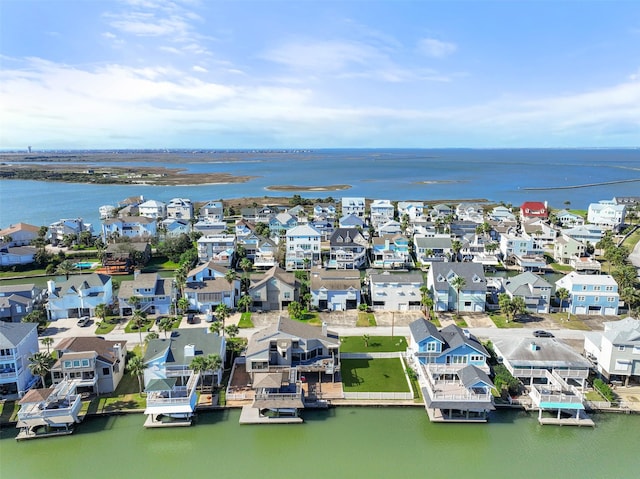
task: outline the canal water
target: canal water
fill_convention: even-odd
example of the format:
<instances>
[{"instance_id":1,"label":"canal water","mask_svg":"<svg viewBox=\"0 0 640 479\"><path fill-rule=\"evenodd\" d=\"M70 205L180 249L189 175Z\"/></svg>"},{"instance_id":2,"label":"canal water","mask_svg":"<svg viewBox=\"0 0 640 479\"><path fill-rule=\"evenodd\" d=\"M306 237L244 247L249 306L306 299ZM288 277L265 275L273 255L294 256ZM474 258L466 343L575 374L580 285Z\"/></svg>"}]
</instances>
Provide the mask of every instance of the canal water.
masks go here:
<instances>
[{"instance_id":1,"label":"canal water","mask_svg":"<svg viewBox=\"0 0 640 479\"><path fill-rule=\"evenodd\" d=\"M640 415L597 414L595 428L539 426L535 416L521 411L495 412L489 424L430 424L423 408L341 408L305 413L305 423L298 425L238 425L239 410L230 410L199 413L197 425L187 428L147 429L143 427L144 415L132 415L87 419L71 436L16 442L14 430L2 429L0 443L0 477L8 479L35 478L174 478L178 477L253 478L468 478L481 479L488 478L637 479L640 475Z\"/></svg>"}]
</instances>

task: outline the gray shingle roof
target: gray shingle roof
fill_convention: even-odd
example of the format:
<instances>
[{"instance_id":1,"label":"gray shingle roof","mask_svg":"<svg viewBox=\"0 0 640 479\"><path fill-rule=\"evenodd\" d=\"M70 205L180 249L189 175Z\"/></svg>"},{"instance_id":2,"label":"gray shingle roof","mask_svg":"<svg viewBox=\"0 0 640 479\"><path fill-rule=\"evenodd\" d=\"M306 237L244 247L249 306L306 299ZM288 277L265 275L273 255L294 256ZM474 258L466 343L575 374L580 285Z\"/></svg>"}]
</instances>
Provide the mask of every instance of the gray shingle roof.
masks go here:
<instances>
[{"instance_id":1,"label":"gray shingle roof","mask_svg":"<svg viewBox=\"0 0 640 479\"><path fill-rule=\"evenodd\" d=\"M14 348L28 335L33 331L37 329L37 323L9 323L0 321L0 348L5 349Z\"/></svg>"},{"instance_id":2,"label":"gray shingle roof","mask_svg":"<svg viewBox=\"0 0 640 479\"><path fill-rule=\"evenodd\" d=\"M218 335L214 333L209 333L206 328L190 328L186 329L179 329L173 331L170 338L161 338L149 341L144 358L144 362L146 363L164 355L169 350L166 362L167 366L180 365L188 365L190 358L185 360L184 350L184 346L193 344L195 347L195 356L214 354L221 354L222 343L223 339Z\"/></svg>"},{"instance_id":3,"label":"gray shingle roof","mask_svg":"<svg viewBox=\"0 0 640 479\"><path fill-rule=\"evenodd\" d=\"M514 295L523 295L531 292L530 285L539 288L550 288L553 286L541 277L530 272L525 272L523 273L508 279L505 283L505 288Z\"/></svg>"},{"instance_id":4,"label":"gray shingle roof","mask_svg":"<svg viewBox=\"0 0 640 479\"><path fill-rule=\"evenodd\" d=\"M564 343L552 338L501 338L493 341L496 352L499 354L514 367L533 367L540 368L553 367L557 368L561 367L574 368L589 368L591 363ZM530 343L535 343L537 347L533 350Z\"/></svg>"},{"instance_id":5,"label":"gray shingle roof","mask_svg":"<svg viewBox=\"0 0 640 479\"><path fill-rule=\"evenodd\" d=\"M482 264L468 262L462 263L443 262L439 263L433 263L430 268L429 274L432 275L436 289L441 290L445 288L448 283L447 278L450 272L453 272L456 276L460 276L464 278L466 283L462 291L486 291L486 280ZM474 281L474 277L479 280Z\"/></svg>"},{"instance_id":6,"label":"gray shingle roof","mask_svg":"<svg viewBox=\"0 0 640 479\"><path fill-rule=\"evenodd\" d=\"M419 318L411 323L409 325L412 336L414 340L418 343L428 337L433 337L443 343L445 342L443 338L435 325L423 318Z\"/></svg>"},{"instance_id":7,"label":"gray shingle roof","mask_svg":"<svg viewBox=\"0 0 640 479\"><path fill-rule=\"evenodd\" d=\"M491 387L494 387L494 384L486 373L477 367L473 365L468 365L458 371L458 376L460 380L466 388L469 388L478 382L482 382L486 384Z\"/></svg>"},{"instance_id":8,"label":"gray shingle roof","mask_svg":"<svg viewBox=\"0 0 640 479\"><path fill-rule=\"evenodd\" d=\"M465 344L483 354L487 357L490 355L476 337L470 334L468 335L460 328L454 324L442 328L440 332L448 346L448 349L455 349L464 344Z\"/></svg>"}]
</instances>

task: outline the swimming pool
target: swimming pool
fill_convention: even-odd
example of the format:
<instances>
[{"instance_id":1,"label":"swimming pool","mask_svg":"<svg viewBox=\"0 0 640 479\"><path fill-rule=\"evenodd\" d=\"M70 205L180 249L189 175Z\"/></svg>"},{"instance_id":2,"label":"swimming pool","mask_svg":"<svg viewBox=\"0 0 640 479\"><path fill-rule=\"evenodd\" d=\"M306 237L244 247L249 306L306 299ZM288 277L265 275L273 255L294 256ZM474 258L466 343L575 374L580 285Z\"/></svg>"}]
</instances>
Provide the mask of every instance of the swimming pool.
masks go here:
<instances>
[{"instance_id":1,"label":"swimming pool","mask_svg":"<svg viewBox=\"0 0 640 479\"><path fill-rule=\"evenodd\" d=\"M74 267L78 268L79 269L89 269L93 267L94 263L90 262L77 262L79 263L74 263Z\"/></svg>"}]
</instances>

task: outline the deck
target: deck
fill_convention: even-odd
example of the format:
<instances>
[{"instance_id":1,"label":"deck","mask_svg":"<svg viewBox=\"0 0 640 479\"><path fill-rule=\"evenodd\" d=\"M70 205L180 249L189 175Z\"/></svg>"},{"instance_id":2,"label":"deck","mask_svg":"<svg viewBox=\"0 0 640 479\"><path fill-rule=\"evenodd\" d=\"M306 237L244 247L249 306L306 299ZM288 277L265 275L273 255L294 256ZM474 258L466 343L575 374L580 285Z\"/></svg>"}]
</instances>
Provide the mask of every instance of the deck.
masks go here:
<instances>
[{"instance_id":1,"label":"deck","mask_svg":"<svg viewBox=\"0 0 640 479\"><path fill-rule=\"evenodd\" d=\"M260 415L259 409L249 406L243 406L239 421L240 424L291 424L302 423L303 419L297 416L285 417L269 417Z\"/></svg>"}]
</instances>

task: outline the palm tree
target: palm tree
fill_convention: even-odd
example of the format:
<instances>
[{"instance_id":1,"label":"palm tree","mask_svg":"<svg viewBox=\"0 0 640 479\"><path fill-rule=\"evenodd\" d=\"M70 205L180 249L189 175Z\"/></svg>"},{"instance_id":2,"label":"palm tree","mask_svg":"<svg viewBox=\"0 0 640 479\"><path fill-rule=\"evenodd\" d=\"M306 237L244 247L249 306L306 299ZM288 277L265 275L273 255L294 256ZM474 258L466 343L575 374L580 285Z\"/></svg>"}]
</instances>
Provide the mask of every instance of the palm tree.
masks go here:
<instances>
[{"instance_id":1,"label":"palm tree","mask_svg":"<svg viewBox=\"0 0 640 479\"><path fill-rule=\"evenodd\" d=\"M105 321L106 320L107 308L106 304L102 303L99 303L101 304L96 305L94 312L95 315L101 319L101 321Z\"/></svg>"},{"instance_id":2,"label":"palm tree","mask_svg":"<svg viewBox=\"0 0 640 479\"><path fill-rule=\"evenodd\" d=\"M462 247L462 243L458 240L453 240L451 243L451 248L453 252L453 257L454 261L458 262L459 253Z\"/></svg>"},{"instance_id":3,"label":"palm tree","mask_svg":"<svg viewBox=\"0 0 640 479\"><path fill-rule=\"evenodd\" d=\"M222 324L222 331L224 334L224 329L225 321L230 315L231 312L229 308L226 304L222 303L221 303L217 305L215 312L216 316L218 319Z\"/></svg>"},{"instance_id":4,"label":"palm tree","mask_svg":"<svg viewBox=\"0 0 640 479\"><path fill-rule=\"evenodd\" d=\"M369 344L370 336L368 334L364 334L362 337L363 338L364 346L368 348Z\"/></svg>"},{"instance_id":5,"label":"palm tree","mask_svg":"<svg viewBox=\"0 0 640 479\"><path fill-rule=\"evenodd\" d=\"M245 308L245 312L249 312L248 311L251 306L253 302L253 299L250 295L246 294L240 298L238 302L238 306L242 308Z\"/></svg>"},{"instance_id":6,"label":"palm tree","mask_svg":"<svg viewBox=\"0 0 640 479\"><path fill-rule=\"evenodd\" d=\"M166 339L167 337L167 333L172 330L173 324L173 319L169 317L164 317L159 321L158 326L159 330L163 332L164 332L164 335Z\"/></svg>"},{"instance_id":7,"label":"palm tree","mask_svg":"<svg viewBox=\"0 0 640 479\"><path fill-rule=\"evenodd\" d=\"M141 303L141 298L137 296L131 296L127 301L128 304L135 310L139 309L139 307Z\"/></svg>"},{"instance_id":8,"label":"palm tree","mask_svg":"<svg viewBox=\"0 0 640 479\"><path fill-rule=\"evenodd\" d=\"M222 366L222 361L219 355L210 354L206 356L197 356L193 358L188 368L196 373L200 374L200 380L199 382L201 388L204 381L204 376L207 372L212 371L210 372L217 371Z\"/></svg>"},{"instance_id":9,"label":"palm tree","mask_svg":"<svg viewBox=\"0 0 640 479\"><path fill-rule=\"evenodd\" d=\"M526 311L526 304L524 298L521 296L515 296L511 301L511 309L514 319L518 316L523 315Z\"/></svg>"},{"instance_id":10,"label":"palm tree","mask_svg":"<svg viewBox=\"0 0 640 479\"><path fill-rule=\"evenodd\" d=\"M157 332L153 331L146 334L144 341L146 346L151 341L159 338L159 334Z\"/></svg>"},{"instance_id":11,"label":"palm tree","mask_svg":"<svg viewBox=\"0 0 640 479\"><path fill-rule=\"evenodd\" d=\"M55 272L59 275L65 275L67 281L69 278L69 274L76 270L76 269L72 261L68 260L64 260L57 266Z\"/></svg>"},{"instance_id":12,"label":"palm tree","mask_svg":"<svg viewBox=\"0 0 640 479\"><path fill-rule=\"evenodd\" d=\"M28 358L29 362L28 367L32 374L40 377L43 389L46 387L45 382L45 377L49 372L55 361L50 354L41 352L37 352Z\"/></svg>"},{"instance_id":13,"label":"palm tree","mask_svg":"<svg viewBox=\"0 0 640 479\"><path fill-rule=\"evenodd\" d=\"M568 290L565 288L558 288L556 291L555 295L558 299L559 303L559 308L560 312L562 312L563 304L564 301L569 298L570 294ZM569 314L568 317L569 319Z\"/></svg>"},{"instance_id":14,"label":"palm tree","mask_svg":"<svg viewBox=\"0 0 640 479\"><path fill-rule=\"evenodd\" d=\"M236 324L231 324L225 328L225 331L230 340L238 336L239 332L239 328Z\"/></svg>"},{"instance_id":15,"label":"palm tree","mask_svg":"<svg viewBox=\"0 0 640 479\"><path fill-rule=\"evenodd\" d=\"M510 321L513 310L511 301L511 297L506 293L502 293L498 295L499 306L501 311L505 316L508 322Z\"/></svg>"},{"instance_id":16,"label":"palm tree","mask_svg":"<svg viewBox=\"0 0 640 479\"><path fill-rule=\"evenodd\" d=\"M433 300L431 297L431 292L429 288L425 285L420 287L421 297L421 303L424 308L423 311L425 318L428 314L428 312L433 304Z\"/></svg>"},{"instance_id":17,"label":"palm tree","mask_svg":"<svg viewBox=\"0 0 640 479\"><path fill-rule=\"evenodd\" d=\"M250 259L245 257L246 258L242 258L239 264L240 268L247 274L251 272L253 268L253 263Z\"/></svg>"},{"instance_id":18,"label":"palm tree","mask_svg":"<svg viewBox=\"0 0 640 479\"><path fill-rule=\"evenodd\" d=\"M187 265L183 264L176 270L174 278L179 291L181 296L184 294L184 288L186 284L187 280L187 275L188 273L186 269Z\"/></svg>"},{"instance_id":19,"label":"palm tree","mask_svg":"<svg viewBox=\"0 0 640 479\"><path fill-rule=\"evenodd\" d=\"M41 343L47 347L47 354L51 353L50 352L50 346L54 343L54 339L51 337L44 337L40 339Z\"/></svg>"},{"instance_id":20,"label":"palm tree","mask_svg":"<svg viewBox=\"0 0 640 479\"><path fill-rule=\"evenodd\" d=\"M146 313L145 313L138 309L137 308L134 312L132 321L134 326L138 330L140 338L140 344L144 343L143 342L142 337L142 330L145 325L146 321Z\"/></svg>"},{"instance_id":21,"label":"palm tree","mask_svg":"<svg viewBox=\"0 0 640 479\"><path fill-rule=\"evenodd\" d=\"M457 316L459 316L460 302L460 290L466 285L466 281L464 277L460 276L456 276L450 283L452 287L456 290L457 294Z\"/></svg>"},{"instance_id":22,"label":"palm tree","mask_svg":"<svg viewBox=\"0 0 640 479\"><path fill-rule=\"evenodd\" d=\"M210 332L220 335L221 332L223 327L222 323L219 321L214 321L209 328Z\"/></svg>"},{"instance_id":23,"label":"palm tree","mask_svg":"<svg viewBox=\"0 0 640 479\"><path fill-rule=\"evenodd\" d=\"M178 300L177 305L180 311L184 313L184 312L188 310L190 304L188 298L187 298L183 296Z\"/></svg>"},{"instance_id":24,"label":"palm tree","mask_svg":"<svg viewBox=\"0 0 640 479\"><path fill-rule=\"evenodd\" d=\"M126 368L130 375L136 376L138 381L139 387L139 392L141 396L142 394L143 386L142 381L142 377L147 366L146 365L143 360L140 356L135 355L129 360Z\"/></svg>"}]
</instances>

